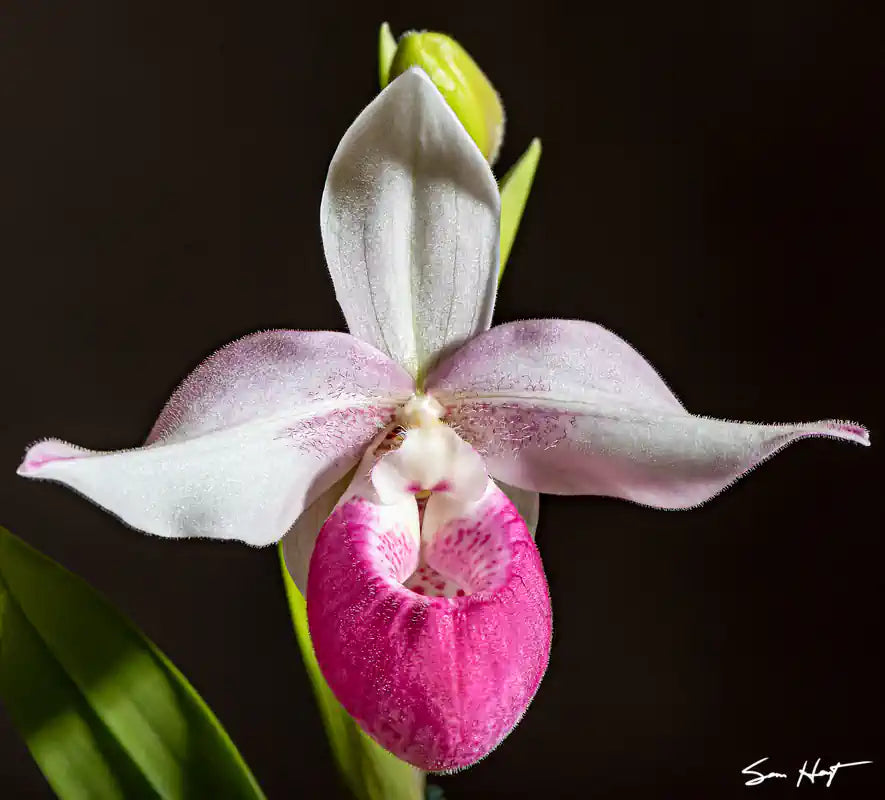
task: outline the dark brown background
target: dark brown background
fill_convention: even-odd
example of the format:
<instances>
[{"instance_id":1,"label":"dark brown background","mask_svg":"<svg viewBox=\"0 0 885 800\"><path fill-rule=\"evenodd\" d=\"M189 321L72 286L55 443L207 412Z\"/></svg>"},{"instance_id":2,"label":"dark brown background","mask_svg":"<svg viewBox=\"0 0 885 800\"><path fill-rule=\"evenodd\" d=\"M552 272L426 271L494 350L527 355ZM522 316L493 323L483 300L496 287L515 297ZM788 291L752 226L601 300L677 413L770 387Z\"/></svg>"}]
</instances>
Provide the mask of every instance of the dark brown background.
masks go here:
<instances>
[{"instance_id":1,"label":"dark brown background","mask_svg":"<svg viewBox=\"0 0 885 800\"><path fill-rule=\"evenodd\" d=\"M881 19L861 3L794 3L590 4L580 19L548 1L520 11L511 3L298 3L7 2L0 13L0 244L4 327L0 521L105 592L171 656L219 715L270 797L335 797L335 773L287 618L275 554L232 544L163 541L138 535L67 490L14 477L24 446L48 434L98 449L137 445L172 388L204 355L230 339L262 327L341 328L343 323L323 266L317 211L326 168L340 135L376 90L375 42L378 23L444 29L461 39L493 78L509 110L501 167L509 166L535 134L545 141L541 169L500 296L496 319L555 316L593 319L623 335L647 356L693 411L730 418L767 421L845 417L869 424L876 447L865 449L818 439L796 445L700 511L657 512L606 499L545 498L538 540L551 583L556 625L551 667L523 723L490 758L460 776L438 779L451 799L494 797L704 798L793 795L785 780L746 790L739 770L762 756L792 775L804 759L878 761L838 774L832 797L868 797L882 782L882 478L882 234L885 179ZM47 797L50 791L0 710L0 796Z\"/></svg>"}]
</instances>

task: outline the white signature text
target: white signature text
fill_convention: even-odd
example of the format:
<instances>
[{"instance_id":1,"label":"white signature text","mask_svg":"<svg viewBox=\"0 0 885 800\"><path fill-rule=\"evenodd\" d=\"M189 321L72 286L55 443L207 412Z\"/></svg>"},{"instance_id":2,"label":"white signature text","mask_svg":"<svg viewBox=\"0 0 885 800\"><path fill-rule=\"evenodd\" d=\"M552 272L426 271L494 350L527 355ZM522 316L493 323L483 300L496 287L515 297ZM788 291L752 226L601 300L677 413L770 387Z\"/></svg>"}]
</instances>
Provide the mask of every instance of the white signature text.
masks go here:
<instances>
[{"instance_id":1,"label":"white signature text","mask_svg":"<svg viewBox=\"0 0 885 800\"><path fill-rule=\"evenodd\" d=\"M843 763L839 762L828 766L821 767L821 758L817 758L811 768L807 759L798 771L797 787L806 782L814 785L816 779L826 779L826 787L831 786L839 769L874 763L868 760ZM756 786L770 779L788 779L788 774L780 772L755 769L767 761L769 757L764 757L746 767L741 771L743 775L752 776L745 782L745 786Z\"/></svg>"}]
</instances>

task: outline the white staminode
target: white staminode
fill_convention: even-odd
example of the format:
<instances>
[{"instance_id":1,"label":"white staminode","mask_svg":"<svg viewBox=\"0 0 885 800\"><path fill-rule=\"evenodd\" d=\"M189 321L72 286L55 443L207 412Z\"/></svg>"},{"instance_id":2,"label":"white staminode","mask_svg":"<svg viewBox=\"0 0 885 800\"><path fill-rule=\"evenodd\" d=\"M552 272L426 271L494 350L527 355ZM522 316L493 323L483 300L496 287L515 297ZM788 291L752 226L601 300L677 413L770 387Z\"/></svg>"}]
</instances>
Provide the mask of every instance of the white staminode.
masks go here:
<instances>
[{"instance_id":1,"label":"white staminode","mask_svg":"<svg viewBox=\"0 0 885 800\"><path fill-rule=\"evenodd\" d=\"M415 394L398 411L398 421L406 428L416 428L424 426L429 426L438 421L443 416L445 409L438 401L429 395L421 394Z\"/></svg>"},{"instance_id":2,"label":"white staminode","mask_svg":"<svg viewBox=\"0 0 885 800\"><path fill-rule=\"evenodd\" d=\"M443 493L464 502L474 502L482 496L488 482L488 475L481 456L440 419L444 412L443 406L431 396L415 394L399 411L398 420L407 430L399 448L381 458L372 470L371 480L379 497L386 504L399 502L405 497L420 495L426 492Z\"/></svg>"}]
</instances>

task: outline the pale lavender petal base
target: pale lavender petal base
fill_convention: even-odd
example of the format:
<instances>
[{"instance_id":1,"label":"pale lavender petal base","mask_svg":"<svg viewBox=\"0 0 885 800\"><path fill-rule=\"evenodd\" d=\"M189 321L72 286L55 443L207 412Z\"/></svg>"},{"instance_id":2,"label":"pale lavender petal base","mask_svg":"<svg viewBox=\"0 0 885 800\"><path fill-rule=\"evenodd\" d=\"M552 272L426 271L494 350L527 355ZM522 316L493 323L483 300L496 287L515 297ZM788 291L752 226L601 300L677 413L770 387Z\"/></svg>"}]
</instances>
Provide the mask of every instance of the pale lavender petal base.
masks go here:
<instances>
[{"instance_id":1,"label":"pale lavender petal base","mask_svg":"<svg viewBox=\"0 0 885 800\"><path fill-rule=\"evenodd\" d=\"M320 533L310 566L307 601L311 636L324 677L345 708L374 739L397 756L426 771L451 771L469 766L488 754L518 722L538 688L549 658L552 624L550 601L540 558L528 531L509 499L493 483L467 519L451 519L441 525L422 555L434 577L410 582L418 592L402 586L418 565L418 543L413 531L383 521L379 506L354 495L336 509Z\"/></svg>"}]
</instances>

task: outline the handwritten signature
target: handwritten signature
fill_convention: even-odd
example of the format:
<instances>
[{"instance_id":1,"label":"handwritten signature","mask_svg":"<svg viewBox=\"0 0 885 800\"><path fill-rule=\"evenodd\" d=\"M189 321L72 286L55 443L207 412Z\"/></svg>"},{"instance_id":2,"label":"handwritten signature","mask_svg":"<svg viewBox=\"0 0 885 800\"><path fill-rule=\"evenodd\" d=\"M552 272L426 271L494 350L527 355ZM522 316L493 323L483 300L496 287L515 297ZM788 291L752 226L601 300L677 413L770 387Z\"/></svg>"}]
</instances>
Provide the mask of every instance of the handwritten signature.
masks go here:
<instances>
[{"instance_id":1,"label":"handwritten signature","mask_svg":"<svg viewBox=\"0 0 885 800\"><path fill-rule=\"evenodd\" d=\"M818 758L811 769L807 760L799 770L796 786L802 785L804 781L813 784L817 778L827 778L825 786L830 787L837 773L840 769L861 765L872 764L870 760L843 763L839 762L824 768L820 767L821 758ZM764 772L754 769L768 760L767 756L747 766L741 771L743 775L755 776L745 782L745 786L756 786L772 778L784 779L789 778L787 774L779 772Z\"/></svg>"}]
</instances>

